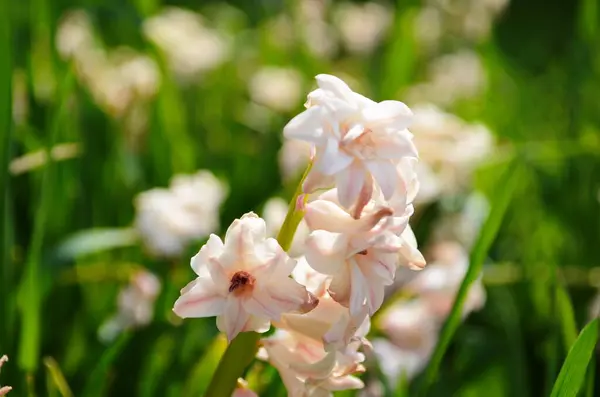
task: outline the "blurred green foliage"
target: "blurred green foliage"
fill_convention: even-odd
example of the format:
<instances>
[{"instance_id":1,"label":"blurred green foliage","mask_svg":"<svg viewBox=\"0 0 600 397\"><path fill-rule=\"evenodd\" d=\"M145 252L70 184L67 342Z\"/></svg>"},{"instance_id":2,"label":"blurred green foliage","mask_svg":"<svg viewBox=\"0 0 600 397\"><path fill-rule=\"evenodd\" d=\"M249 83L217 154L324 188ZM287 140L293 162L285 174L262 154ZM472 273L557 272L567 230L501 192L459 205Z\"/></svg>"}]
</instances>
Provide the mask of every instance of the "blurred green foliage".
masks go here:
<instances>
[{"instance_id":1,"label":"blurred green foliage","mask_svg":"<svg viewBox=\"0 0 600 397\"><path fill-rule=\"evenodd\" d=\"M134 219L133 199L138 192L167 184L172 175L207 168L229 183L230 195L219 214L224 226L246 211L259 209L273 195L291 197L296 185L282 185L277 159L282 127L302 106L287 112L271 112L261 128L249 126L244 117L249 101L247 78L262 65L290 66L301 72L304 92L310 91L315 73L352 75L363 92L377 99L400 99L409 86L424 79L429 58L414 40L412 26L418 1L397 1L390 32L372 55L362 56L342 50L330 59L313 55L299 40L286 49L275 45L266 23L281 12L289 15L293 28L298 31L297 2L260 1L58 0L0 1L0 145L2 226L0 230L0 352L12 357L2 371L1 384L12 384L15 395L47 395L55 386L47 387L43 357L53 357L57 363L51 375L62 372L74 396L174 396L201 395L223 349L212 319L178 322L171 313L172 304L191 273L186 260L169 262L150 258L139 245L64 257L59 255L62 244L82 229L129 227ZM439 375L427 395L549 396L572 339L589 319L588 305L598 286L600 219L600 55L599 8L597 0L513 0L494 26L489 39L475 46L485 65L488 83L485 93L474 99L457 102L451 110L467 120L483 120L520 162L522 174L488 257L495 263L511 263L519 269L520 278L506 282L489 281L487 306L460 326L441 364ZM88 89L75 79L72 65L60 59L55 48L56 26L65 12L76 7L88 11L98 35L107 47L126 45L151 55L161 66L161 88L148 104L149 124L140 142L130 145L124 121L110 116L96 104ZM143 20L166 5L178 5L201 13L213 25L233 37L232 57L191 84L181 85L174 78L152 44L140 33ZM123 335L108 347L97 340L98 326L114 311L117 289L127 281L129 265L146 266L162 278L164 285L151 326ZM49 161L33 171L15 176L7 173L11 159L64 142L79 142L82 155L65 161ZM503 164L491 164L478 171L475 187L488 194L496 191ZM22 88L28 108L26 120L13 122L12 93ZM280 379L267 368L261 387L265 395L285 395ZM414 226L422 246L430 235L426 221ZM587 277L572 278L566 268L582 270ZM24 74L24 87L16 87L15 71ZM436 204L426 207L422 220L436 211ZM189 248L187 259L199 249L200 242ZM459 48L462 43L451 42L445 52ZM587 396L599 394L588 388ZM78 277L63 277L70 272Z\"/></svg>"}]
</instances>

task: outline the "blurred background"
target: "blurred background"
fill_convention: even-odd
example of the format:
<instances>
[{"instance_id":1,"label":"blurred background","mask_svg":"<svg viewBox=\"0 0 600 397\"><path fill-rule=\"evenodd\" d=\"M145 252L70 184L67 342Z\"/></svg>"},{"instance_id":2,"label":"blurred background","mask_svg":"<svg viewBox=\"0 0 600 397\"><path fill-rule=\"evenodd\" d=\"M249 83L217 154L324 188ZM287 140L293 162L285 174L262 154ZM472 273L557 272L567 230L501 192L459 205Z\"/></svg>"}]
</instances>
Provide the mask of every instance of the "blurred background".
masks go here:
<instances>
[{"instance_id":1,"label":"blurred background","mask_svg":"<svg viewBox=\"0 0 600 397\"><path fill-rule=\"evenodd\" d=\"M246 1L134 0L2 0L0 18L0 145L2 226L0 230L0 352L11 359L1 368L0 385L12 385L14 396L201 396L225 346L216 329L214 318L181 321L170 312L179 290L194 276L188 264L210 233L222 234L232 220L251 210L264 216L274 236L285 215L286 207L308 159L309 148L302 143L284 141L281 128L300 111L317 73L331 73L344 79L356 91L376 100L393 99L407 103L416 114L412 131L422 159L418 169L421 186L411 224L430 266L418 275L402 272L370 329L375 352L368 356L365 391L339 392L340 396L413 395L469 262L469 253L489 212L503 192L502 174L512 160L519 164L516 187L481 274L469 292L463 322L445 357L430 396L548 396L568 348L582 326L600 311L600 251L598 247L600 232L600 11L597 0L422 0L387 1L265 0ZM256 361L245 378L260 395L287 395L274 368ZM586 395L593 396L594 365L587 374ZM300 238L291 250L296 257L303 253Z\"/></svg>"}]
</instances>

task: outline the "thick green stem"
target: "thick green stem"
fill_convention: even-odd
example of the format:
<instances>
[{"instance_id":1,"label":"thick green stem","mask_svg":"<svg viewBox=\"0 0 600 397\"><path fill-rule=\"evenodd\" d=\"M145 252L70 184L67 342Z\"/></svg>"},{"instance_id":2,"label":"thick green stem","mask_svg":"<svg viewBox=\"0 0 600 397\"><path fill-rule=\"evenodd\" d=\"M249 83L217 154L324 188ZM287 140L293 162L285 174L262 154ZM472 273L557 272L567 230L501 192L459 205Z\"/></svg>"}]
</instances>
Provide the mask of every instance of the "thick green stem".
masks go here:
<instances>
[{"instance_id":1,"label":"thick green stem","mask_svg":"<svg viewBox=\"0 0 600 397\"><path fill-rule=\"evenodd\" d=\"M234 390L238 379L243 375L244 371L250 364L258 351L261 334L254 332L243 332L238 335L229 345L223 355L213 376L204 397L227 397L231 396ZM296 209L298 199L302 193L302 185L312 165L309 165L302 178L290 203L286 217L277 237L277 240L284 250L288 251L292 243L297 228L303 217L303 212Z\"/></svg>"}]
</instances>

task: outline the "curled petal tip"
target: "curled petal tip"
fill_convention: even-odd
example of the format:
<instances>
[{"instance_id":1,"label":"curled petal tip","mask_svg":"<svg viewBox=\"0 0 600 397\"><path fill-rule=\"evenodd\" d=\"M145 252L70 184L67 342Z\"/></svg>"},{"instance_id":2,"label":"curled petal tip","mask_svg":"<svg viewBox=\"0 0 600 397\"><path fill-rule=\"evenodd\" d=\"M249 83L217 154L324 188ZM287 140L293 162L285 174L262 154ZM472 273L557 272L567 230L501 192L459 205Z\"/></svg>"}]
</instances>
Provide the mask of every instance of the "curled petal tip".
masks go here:
<instances>
[{"instance_id":1,"label":"curled petal tip","mask_svg":"<svg viewBox=\"0 0 600 397\"><path fill-rule=\"evenodd\" d=\"M302 313L306 313L311 311L316 308L319 302L319 299L313 294L309 292L308 293L308 298L300 307L300 312Z\"/></svg>"}]
</instances>

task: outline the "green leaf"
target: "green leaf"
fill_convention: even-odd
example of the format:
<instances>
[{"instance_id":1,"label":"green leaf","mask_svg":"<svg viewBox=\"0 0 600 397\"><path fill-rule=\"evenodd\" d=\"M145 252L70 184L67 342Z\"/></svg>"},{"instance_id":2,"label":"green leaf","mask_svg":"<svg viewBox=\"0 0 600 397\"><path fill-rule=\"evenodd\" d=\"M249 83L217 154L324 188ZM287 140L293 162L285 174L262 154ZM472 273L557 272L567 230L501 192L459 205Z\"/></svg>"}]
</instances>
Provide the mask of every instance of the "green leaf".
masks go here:
<instances>
[{"instance_id":1,"label":"green leaf","mask_svg":"<svg viewBox=\"0 0 600 397\"><path fill-rule=\"evenodd\" d=\"M599 319L595 319L586 325L575 342L572 346L566 359L561 369L557 380L552 390L551 397L575 397L581 388L586 372L586 370L590 361L598 339L598 323Z\"/></svg>"},{"instance_id":2,"label":"green leaf","mask_svg":"<svg viewBox=\"0 0 600 397\"><path fill-rule=\"evenodd\" d=\"M109 371L110 367L127 345L131 337L131 333L122 333L119 337L101 356L96 366L92 371L85 386L83 396L101 396L106 395L107 379L107 374Z\"/></svg>"},{"instance_id":3,"label":"green leaf","mask_svg":"<svg viewBox=\"0 0 600 397\"><path fill-rule=\"evenodd\" d=\"M73 260L85 255L113 249L135 245L138 241L138 235L134 229L124 228L96 228L77 232L68 238L58 246L56 254L62 260Z\"/></svg>"},{"instance_id":4,"label":"green leaf","mask_svg":"<svg viewBox=\"0 0 600 397\"><path fill-rule=\"evenodd\" d=\"M487 219L470 254L470 262L469 267L460 287L449 315L442 329L439 340L434 351L419 391L421 395L425 394L429 386L435 381L440 364L451 341L462 320L462 309L471 285L480 275L485 258L498 232L507 209L520 178L520 174L516 158L509 165L497 185L496 191L491 203L491 209Z\"/></svg>"},{"instance_id":5,"label":"green leaf","mask_svg":"<svg viewBox=\"0 0 600 397\"><path fill-rule=\"evenodd\" d=\"M44 364L52 381L53 385L59 392L62 397L73 397L73 394L57 362L51 357L46 357L44 360Z\"/></svg>"}]
</instances>

